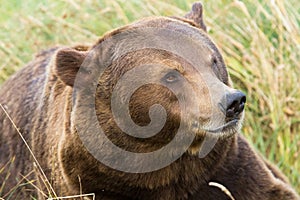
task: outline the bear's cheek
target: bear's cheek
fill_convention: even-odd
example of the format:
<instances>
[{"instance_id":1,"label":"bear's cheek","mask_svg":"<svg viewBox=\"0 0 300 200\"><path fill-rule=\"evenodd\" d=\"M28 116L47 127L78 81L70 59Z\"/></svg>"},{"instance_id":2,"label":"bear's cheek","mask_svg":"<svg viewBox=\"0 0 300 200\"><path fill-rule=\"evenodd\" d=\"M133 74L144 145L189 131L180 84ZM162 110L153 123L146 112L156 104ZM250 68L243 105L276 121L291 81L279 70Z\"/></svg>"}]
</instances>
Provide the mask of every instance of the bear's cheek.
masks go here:
<instances>
[{"instance_id":1,"label":"bear's cheek","mask_svg":"<svg viewBox=\"0 0 300 200\"><path fill-rule=\"evenodd\" d=\"M177 99L175 95L167 88L163 86L155 85L148 85L140 88L134 92L130 99L129 103L129 107L130 115L133 121L140 126L144 126L150 123L151 120L149 116L149 111L153 105L160 105L165 111L167 115L167 121L176 116L180 115L179 110L179 104Z\"/></svg>"}]
</instances>

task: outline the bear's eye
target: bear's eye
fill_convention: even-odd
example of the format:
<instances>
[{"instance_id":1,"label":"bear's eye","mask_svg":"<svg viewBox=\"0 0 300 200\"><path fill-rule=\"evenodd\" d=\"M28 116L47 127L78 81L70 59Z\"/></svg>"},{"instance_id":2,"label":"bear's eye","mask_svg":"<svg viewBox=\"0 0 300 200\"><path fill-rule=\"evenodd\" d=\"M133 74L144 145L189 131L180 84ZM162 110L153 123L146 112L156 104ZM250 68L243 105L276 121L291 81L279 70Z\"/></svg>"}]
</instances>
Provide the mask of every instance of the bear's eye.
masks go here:
<instances>
[{"instance_id":1,"label":"bear's eye","mask_svg":"<svg viewBox=\"0 0 300 200\"><path fill-rule=\"evenodd\" d=\"M216 67L218 64L217 58L215 57L213 57L212 62L214 67Z\"/></svg>"},{"instance_id":2,"label":"bear's eye","mask_svg":"<svg viewBox=\"0 0 300 200\"><path fill-rule=\"evenodd\" d=\"M164 76L164 80L168 83L173 83L179 80L178 74L174 72L170 72L168 73Z\"/></svg>"},{"instance_id":3,"label":"bear's eye","mask_svg":"<svg viewBox=\"0 0 300 200\"><path fill-rule=\"evenodd\" d=\"M211 63L212 61L212 68L215 74L219 77L219 74L218 61L216 57L213 57Z\"/></svg>"}]
</instances>

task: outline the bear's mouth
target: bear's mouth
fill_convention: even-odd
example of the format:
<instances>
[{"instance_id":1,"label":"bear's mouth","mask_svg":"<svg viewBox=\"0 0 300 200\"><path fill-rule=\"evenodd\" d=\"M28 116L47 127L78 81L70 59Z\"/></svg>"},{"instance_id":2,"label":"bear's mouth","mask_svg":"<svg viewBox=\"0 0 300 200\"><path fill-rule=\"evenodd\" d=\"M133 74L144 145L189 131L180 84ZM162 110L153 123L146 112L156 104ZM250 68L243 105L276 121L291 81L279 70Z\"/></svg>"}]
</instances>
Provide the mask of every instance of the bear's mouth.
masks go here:
<instances>
[{"instance_id":1,"label":"bear's mouth","mask_svg":"<svg viewBox=\"0 0 300 200\"><path fill-rule=\"evenodd\" d=\"M194 140L188 149L188 152L192 155L198 155L199 151L200 150L202 145L205 138L206 137L218 139L225 139L230 137L238 133L241 126L241 124L240 119L233 119L229 121L228 121L222 125L212 128L200 127L198 122L193 122L193 127L197 129L196 134Z\"/></svg>"},{"instance_id":2,"label":"bear's mouth","mask_svg":"<svg viewBox=\"0 0 300 200\"><path fill-rule=\"evenodd\" d=\"M231 120L224 123L224 124L216 126L211 125L205 126L201 126L199 122L198 121L194 121L194 122L192 125L194 129L196 134L196 138L199 138L205 136L203 135L208 135L212 137L228 137L238 133L241 126L240 120L239 118L235 118Z\"/></svg>"},{"instance_id":3,"label":"bear's mouth","mask_svg":"<svg viewBox=\"0 0 300 200\"><path fill-rule=\"evenodd\" d=\"M213 133L219 133L231 131L231 130L236 128L238 126L239 120L240 119L234 119L230 121L229 121L222 125L216 128L202 129L206 132Z\"/></svg>"}]
</instances>

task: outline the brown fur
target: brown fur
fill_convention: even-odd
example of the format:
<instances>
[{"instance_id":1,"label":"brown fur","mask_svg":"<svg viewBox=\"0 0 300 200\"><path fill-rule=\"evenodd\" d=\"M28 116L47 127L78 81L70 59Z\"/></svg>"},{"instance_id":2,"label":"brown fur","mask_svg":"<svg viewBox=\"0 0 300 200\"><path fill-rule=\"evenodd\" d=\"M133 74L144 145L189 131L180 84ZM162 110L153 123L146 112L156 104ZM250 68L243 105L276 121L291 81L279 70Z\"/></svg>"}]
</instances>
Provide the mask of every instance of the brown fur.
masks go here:
<instances>
[{"instance_id":1,"label":"brown fur","mask_svg":"<svg viewBox=\"0 0 300 200\"><path fill-rule=\"evenodd\" d=\"M201 4L195 4L191 12L186 15L188 19L159 17L149 18L110 32L103 37L91 48L80 47L74 48L55 48L42 52L34 60L8 80L0 89L0 102L5 108L29 143L58 196L74 195L82 193L95 193L97 199L230 199L227 195L219 189L208 185L209 182L216 182L225 186L236 199L276 199L280 200L289 199L300 199L289 185L284 175L275 167L261 158L249 145L243 137L237 133L230 137L220 138L212 151L205 157L200 159L196 154L203 140L203 133L199 134L187 152L173 163L166 167L156 171L145 173L125 173L110 168L97 161L84 147L71 120L72 104L72 87L80 66L90 50L95 48L105 40L121 32L141 27L163 27L194 35L207 49L206 54L200 55L209 68L212 64L211 59L205 59L213 55L218 64L215 71L220 83L229 86L229 78L222 57L216 47L205 33L206 28L203 22ZM121 76L130 69L143 63L162 63L184 74L186 78L192 82L200 81L188 63L178 56L162 50L143 49L129 53L112 63L103 75L97 87L96 106L98 119L109 139L123 149L136 152L149 152L160 148L172 140L179 125L178 104L176 97L164 87L147 85L140 88L133 95L129 105L132 118L137 125L147 125L150 121L148 114L149 107L156 103L162 104L168 114L166 124L160 133L148 139L135 138L122 133L115 123L109 107L113 87ZM12 172L4 187L3 195L16 185L21 176L29 174L28 178L37 180L36 184L45 194L49 194L42 180L40 175L34 167L32 158L23 143L5 114L0 109L0 147L1 157L0 170L14 155L16 158L10 169L0 173L0 183L4 182L6 173ZM28 186L18 188L12 197L16 199L22 199L38 195L40 199L44 199L41 193ZM208 118L203 111L201 117L204 122ZM186 69L184 73L181 68Z\"/></svg>"}]
</instances>

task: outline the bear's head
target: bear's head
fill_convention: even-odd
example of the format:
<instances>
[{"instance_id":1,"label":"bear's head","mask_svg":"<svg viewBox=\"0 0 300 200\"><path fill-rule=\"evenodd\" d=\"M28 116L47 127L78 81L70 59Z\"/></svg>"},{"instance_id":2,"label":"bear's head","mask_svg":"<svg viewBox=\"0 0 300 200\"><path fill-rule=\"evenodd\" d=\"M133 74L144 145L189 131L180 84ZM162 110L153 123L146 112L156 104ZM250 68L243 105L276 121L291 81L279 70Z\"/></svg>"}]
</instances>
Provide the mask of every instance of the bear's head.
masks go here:
<instances>
[{"instance_id":1,"label":"bear's head","mask_svg":"<svg viewBox=\"0 0 300 200\"><path fill-rule=\"evenodd\" d=\"M204 156L211 151L218 140L225 140L236 135L240 129L246 97L242 92L231 88L229 77L222 57L216 46L207 35L206 30L202 17L202 5L197 3L193 5L192 11L183 18L173 17L158 17L148 18L108 33L103 37L88 51L80 51L76 49L62 49L58 51L56 57L55 72L62 82L72 87L73 93L72 98L73 106L71 117L73 132L77 133L91 154L106 165L129 165L133 162L144 163L148 166L152 164L146 161L151 152L159 152L153 156L162 161L171 156L170 162L175 160L186 152L191 155L200 155ZM145 172L153 170L144 166L146 170L117 169L132 172ZM136 154L147 155L145 160L139 162ZM130 153L125 156L120 155L125 152ZM121 161L117 161L118 156L122 157ZM131 154L134 154L134 159L130 159Z\"/></svg>"}]
</instances>

